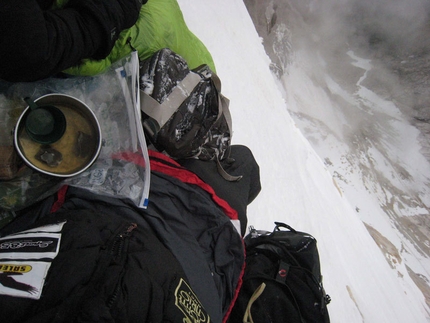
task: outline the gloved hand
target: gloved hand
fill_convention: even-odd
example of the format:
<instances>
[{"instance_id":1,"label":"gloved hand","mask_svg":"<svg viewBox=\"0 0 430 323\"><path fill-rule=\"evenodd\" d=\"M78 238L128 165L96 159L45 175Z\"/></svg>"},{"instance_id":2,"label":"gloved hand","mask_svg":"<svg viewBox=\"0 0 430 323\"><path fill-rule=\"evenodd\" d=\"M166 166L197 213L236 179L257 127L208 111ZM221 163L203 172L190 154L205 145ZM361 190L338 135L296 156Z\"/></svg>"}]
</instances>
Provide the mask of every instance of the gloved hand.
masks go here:
<instances>
[{"instance_id":1,"label":"gloved hand","mask_svg":"<svg viewBox=\"0 0 430 323\"><path fill-rule=\"evenodd\" d=\"M148 1L146 0L116 0L120 5L124 14L123 29L129 28L135 24L139 15L140 10L142 5Z\"/></svg>"},{"instance_id":2,"label":"gloved hand","mask_svg":"<svg viewBox=\"0 0 430 323\"><path fill-rule=\"evenodd\" d=\"M109 53L122 30L129 28L135 24L138 18L141 7L148 0L69 0L65 8L75 9L78 13L87 20L92 20L97 22L97 32L102 34L101 40L101 44L92 58L99 59L106 57Z\"/></svg>"},{"instance_id":3,"label":"gloved hand","mask_svg":"<svg viewBox=\"0 0 430 323\"><path fill-rule=\"evenodd\" d=\"M43 9L36 0L1 0L0 11L0 79L11 81L32 81L53 75L79 63L83 58L103 59L110 53L121 31L132 26L137 21L141 7L148 0L70 0L63 8L55 10L44 10L48 3L43 0Z\"/></svg>"}]
</instances>

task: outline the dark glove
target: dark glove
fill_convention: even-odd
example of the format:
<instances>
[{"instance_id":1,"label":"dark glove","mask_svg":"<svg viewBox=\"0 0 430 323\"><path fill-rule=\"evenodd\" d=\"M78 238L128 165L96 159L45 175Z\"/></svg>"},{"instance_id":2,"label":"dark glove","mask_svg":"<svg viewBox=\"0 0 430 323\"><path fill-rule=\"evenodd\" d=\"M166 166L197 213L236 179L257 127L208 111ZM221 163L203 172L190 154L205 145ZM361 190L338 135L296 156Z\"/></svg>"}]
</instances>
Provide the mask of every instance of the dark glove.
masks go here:
<instances>
[{"instance_id":1,"label":"dark glove","mask_svg":"<svg viewBox=\"0 0 430 323\"><path fill-rule=\"evenodd\" d=\"M129 28L135 24L139 15L140 10L142 5L148 1L146 0L117 0L121 7L124 14L124 19L122 28L125 29Z\"/></svg>"},{"instance_id":2,"label":"dark glove","mask_svg":"<svg viewBox=\"0 0 430 323\"><path fill-rule=\"evenodd\" d=\"M32 81L54 75L59 72L77 64L84 58L103 59L110 53L121 31L132 26L137 21L142 4L148 0L70 0L64 8L56 10L42 10L37 0L1 0L0 11L0 79L11 81Z\"/></svg>"},{"instance_id":3,"label":"dark glove","mask_svg":"<svg viewBox=\"0 0 430 323\"><path fill-rule=\"evenodd\" d=\"M96 34L100 41L97 51L92 56L92 58L101 59L107 56L110 52L121 31L134 25L137 21L142 4L147 2L147 0L70 0L65 8L72 8L79 12L83 18L96 22L96 29L89 32Z\"/></svg>"}]
</instances>

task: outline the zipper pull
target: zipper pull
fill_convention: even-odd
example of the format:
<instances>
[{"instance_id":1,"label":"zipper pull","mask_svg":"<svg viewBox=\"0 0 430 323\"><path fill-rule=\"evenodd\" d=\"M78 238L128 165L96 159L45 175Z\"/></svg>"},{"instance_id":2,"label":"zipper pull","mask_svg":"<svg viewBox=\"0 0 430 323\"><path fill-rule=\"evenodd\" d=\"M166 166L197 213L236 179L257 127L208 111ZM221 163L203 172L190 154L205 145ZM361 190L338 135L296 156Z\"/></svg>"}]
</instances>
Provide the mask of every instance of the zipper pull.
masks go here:
<instances>
[{"instance_id":1,"label":"zipper pull","mask_svg":"<svg viewBox=\"0 0 430 323\"><path fill-rule=\"evenodd\" d=\"M126 43L127 44L128 44L133 52L138 51L132 46L131 42L132 38L131 36L127 38Z\"/></svg>"},{"instance_id":2,"label":"zipper pull","mask_svg":"<svg viewBox=\"0 0 430 323\"><path fill-rule=\"evenodd\" d=\"M127 229L124 234L120 235L123 237L125 237L129 236L134 229L137 228L137 224L135 223L131 223L129 227Z\"/></svg>"}]
</instances>

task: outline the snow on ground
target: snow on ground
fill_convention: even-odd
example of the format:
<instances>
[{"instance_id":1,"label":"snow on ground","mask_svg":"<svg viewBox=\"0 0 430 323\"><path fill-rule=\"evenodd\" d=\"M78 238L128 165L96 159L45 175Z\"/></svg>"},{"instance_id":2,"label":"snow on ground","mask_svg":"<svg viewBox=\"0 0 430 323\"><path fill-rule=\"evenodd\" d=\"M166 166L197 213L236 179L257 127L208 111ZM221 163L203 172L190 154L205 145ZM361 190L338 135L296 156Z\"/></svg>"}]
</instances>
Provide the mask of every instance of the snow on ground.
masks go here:
<instances>
[{"instance_id":1,"label":"snow on ground","mask_svg":"<svg viewBox=\"0 0 430 323\"><path fill-rule=\"evenodd\" d=\"M287 111L286 104L269 69L269 59L266 55L243 2L238 0L201 1L178 0L189 28L203 41L213 55L218 74L223 82L223 94L229 98L234 130L233 143L249 145L260 165L262 192L248 209L249 223L260 229L272 230L274 221L283 221L302 231L306 231L314 235L318 241L325 287L332 299L329 309L332 323L353 322L391 322L427 322L429 318L425 308L423 296L408 276L399 277L398 272L390 267L358 216L356 211L341 192L322 161L295 125Z\"/></svg>"}]
</instances>

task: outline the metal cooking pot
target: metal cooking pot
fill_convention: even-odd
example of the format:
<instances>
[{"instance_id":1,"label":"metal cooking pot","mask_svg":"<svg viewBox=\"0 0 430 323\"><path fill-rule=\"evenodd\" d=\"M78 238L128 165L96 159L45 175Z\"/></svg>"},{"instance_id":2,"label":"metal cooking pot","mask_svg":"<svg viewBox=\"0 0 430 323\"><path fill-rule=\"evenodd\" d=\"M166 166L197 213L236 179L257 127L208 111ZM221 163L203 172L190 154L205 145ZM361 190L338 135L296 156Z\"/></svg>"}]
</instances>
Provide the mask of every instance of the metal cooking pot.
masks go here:
<instances>
[{"instance_id":1,"label":"metal cooking pot","mask_svg":"<svg viewBox=\"0 0 430 323\"><path fill-rule=\"evenodd\" d=\"M14 131L14 144L18 153L27 165L40 172L57 177L71 177L81 173L90 167L96 160L100 152L102 144L102 139L100 125L93 111L83 102L71 96L63 94L49 94L34 100L35 105L26 108L19 118ZM54 142L37 140L28 128L28 116L36 109L35 106L42 108L47 107L54 107L62 112L65 118L65 128L64 133L58 140L56 137Z\"/></svg>"}]
</instances>

